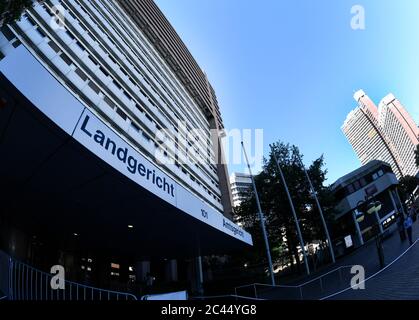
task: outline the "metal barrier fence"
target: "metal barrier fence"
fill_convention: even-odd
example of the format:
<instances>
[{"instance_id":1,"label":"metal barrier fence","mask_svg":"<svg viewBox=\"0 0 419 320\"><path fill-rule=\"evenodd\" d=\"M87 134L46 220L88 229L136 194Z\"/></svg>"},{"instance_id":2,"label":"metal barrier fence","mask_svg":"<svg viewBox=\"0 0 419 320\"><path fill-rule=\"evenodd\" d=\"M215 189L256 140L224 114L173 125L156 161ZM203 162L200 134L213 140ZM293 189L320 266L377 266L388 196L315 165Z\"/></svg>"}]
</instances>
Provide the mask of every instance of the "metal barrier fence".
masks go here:
<instances>
[{"instance_id":1,"label":"metal barrier fence","mask_svg":"<svg viewBox=\"0 0 419 320\"><path fill-rule=\"evenodd\" d=\"M65 280L65 289L52 289L51 282L54 275L38 270L24 263L15 260L9 257L7 274L8 284L7 292L5 292L7 300L28 301L117 301L122 301L137 300L137 297L133 294L101 289ZM0 271L4 277L4 271L2 268Z\"/></svg>"},{"instance_id":2,"label":"metal barrier fence","mask_svg":"<svg viewBox=\"0 0 419 320\"><path fill-rule=\"evenodd\" d=\"M230 300L241 301L262 301L266 299L264 299L251 297L234 295L221 295L217 296L207 296L191 297L191 300L195 300L202 301L216 299Z\"/></svg>"},{"instance_id":3,"label":"metal barrier fence","mask_svg":"<svg viewBox=\"0 0 419 320\"><path fill-rule=\"evenodd\" d=\"M347 287L352 276L349 271L354 266L341 266L318 277L312 279L299 285L280 285L274 286L266 284L257 283L240 286L235 288L235 296L245 296L260 299L296 300L318 300L326 294L336 292L344 287Z\"/></svg>"},{"instance_id":4,"label":"metal barrier fence","mask_svg":"<svg viewBox=\"0 0 419 320\"><path fill-rule=\"evenodd\" d=\"M4 253L4 252L0 251L0 298L1 296L3 301L5 295L7 298L9 287L9 280L8 276L9 276L8 270L9 266L9 256Z\"/></svg>"}]
</instances>

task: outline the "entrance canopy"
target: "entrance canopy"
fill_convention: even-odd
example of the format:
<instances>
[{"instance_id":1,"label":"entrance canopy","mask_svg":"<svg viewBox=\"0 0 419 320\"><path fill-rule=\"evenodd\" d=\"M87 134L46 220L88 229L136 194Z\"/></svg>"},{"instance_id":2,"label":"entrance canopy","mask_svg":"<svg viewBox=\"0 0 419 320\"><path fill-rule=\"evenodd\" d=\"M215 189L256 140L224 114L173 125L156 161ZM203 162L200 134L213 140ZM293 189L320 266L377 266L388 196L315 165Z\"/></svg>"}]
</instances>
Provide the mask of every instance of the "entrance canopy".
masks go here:
<instances>
[{"instance_id":1,"label":"entrance canopy","mask_svg":"<svg viewBox=\"0 0 419 320\"><path fill-rule=\"evenodd\" d=\"M248 248L253 243L250 235L197 198L166 175L125 142L96 116L85 108L65 89L22 47L15 58L9 61L7 56L0 64L0 189L2 194L0 208L19 227L36 235L47 235L51 241L63 242L70 237L76 237L84 249L110 251L142 257L160 257L171 258L196 255L199 251L203 255L215 253L227 253L232 250ZM42 84L44 91L31 92L30 87L36 81ZM110 140L114 143L107 146L95 135L99 130L105 141ZM60 95L60 100L54 100L48 93L65 92ZM13 73L14 64L21 67ZM129 161L130 156L132 166L130 171Z\"/></svg>"}]
</instances>

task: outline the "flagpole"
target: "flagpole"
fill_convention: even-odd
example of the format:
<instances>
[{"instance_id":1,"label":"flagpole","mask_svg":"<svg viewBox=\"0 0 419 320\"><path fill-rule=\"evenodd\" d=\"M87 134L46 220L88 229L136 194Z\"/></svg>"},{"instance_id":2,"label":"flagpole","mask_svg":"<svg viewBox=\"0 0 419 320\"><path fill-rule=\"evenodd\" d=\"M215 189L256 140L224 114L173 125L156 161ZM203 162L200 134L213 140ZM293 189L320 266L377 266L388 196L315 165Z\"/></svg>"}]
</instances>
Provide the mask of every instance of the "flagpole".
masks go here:
<instances>
[{"instance_id":1,"label":"flagpole","mask_svg":"<svg viewBox=\"0 0 419 320\"><path fill-rule=\"evenodd\" d=\"M261 224L264 239L266 250L268 260L270 276L271 276L271 282L274 287L275 285L275 278L274 276L272 260L271 256L269 243L266 230L265 221L264 215L263 215L257 190L253 175L250 166L245 148L243 142L241 142L243 151L244 153L248 168L251 178L254 192L257 205L258 209L259 212L258 212Z\"/></svg>"},{"instance_id":2,"label":"flagpole","mask_svg":"<svg viewBox=\"0 0 419 320\"><path fill-rule=\"evenodd\" d=\"M332 243L330 237L329 232L323 213L317 194L313 186L312 182L304 165L300 156L299 157L300 163L303 168L310 187L310 191L314 197L317 205L325 232L329 246L330 254L331 254L332 262L334 263L336 262Z\"/></svg>"},{"instance_id":3,"label":"flagpole","mask_svg":"<svg viewBox=\"0 0 419 320\"><path fill-rule=\"evenodd\" d=\"M297 231L299 239L300 245L302 249L304 259L307 275L310 275L310 271L304 242L300 228L300 227L295 209L285 178L274 149L271 145L271 149L276 163L287 195L292 211L294 218Z\"/></svg>"}]
</instances>

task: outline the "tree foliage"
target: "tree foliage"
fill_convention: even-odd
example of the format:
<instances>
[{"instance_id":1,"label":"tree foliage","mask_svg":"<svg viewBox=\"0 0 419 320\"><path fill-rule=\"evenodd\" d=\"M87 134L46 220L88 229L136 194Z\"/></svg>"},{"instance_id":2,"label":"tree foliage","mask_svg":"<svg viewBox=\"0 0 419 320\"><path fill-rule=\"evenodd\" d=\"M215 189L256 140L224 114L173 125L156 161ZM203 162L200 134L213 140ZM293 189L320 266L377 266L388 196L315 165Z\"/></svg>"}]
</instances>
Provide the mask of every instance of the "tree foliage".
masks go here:
<instances>
[{"instance_id":1,"label":"tree foliage","mask_svg":"<svg viewBox=\"0 0 419 320\"><path fill-rule=\"evenodd\" d=\"M411 176L403 176L399 181L399 189L401 193L401 197L402 197L404 201L409 200L413 192L417 186L417 181L415 177Z\"/></svg>"},{"instance_id":2,"label":"tree foliage","mask_svg":"<svg viewBox=\"0 0 419 320\"><path fill-rule=\"evenodd\" d=\"M281 180L273 154L275 152L283 170L294 204L299 220L305 244L318 240L326 239L315 200L310 193L310 188L300 161L301 156L298 147L280 142L276 142L268 157L264 162L263 171L255 177L255 181L265 217L268 235L274 262L278 264L284 256L288 257L288 261L299 260L297 250L299 243L296 230L296 226L285 190ZM251 257L253 263L266 262L266 254L260 224L260 220L257 214L254 192L249 192L246 199L236 211L236 217L253 236L255 248ZM327 172L323 155L313 162L307 170L322 206L326 220L331 221L334 213L334 198L329 188L324 185Z\"/></svg>"},{"instance_id":3,"label":"tree foliage","mask_svg":"<svg viewBox=\"0 0 419 320\"><path fill-rule=\"evenodd\" d=\"M0 2L0 16L2 21L6 24L10 23L19 19L25 10L31 7L35 1L33 0L3 0L1 1Z\"/></svg>"},{"instance_id":4,"label":"tree foliage","mask_svg":"<svg viewBox=\"0 0 419 320\"><path fill-rule=\"evenodd\" d=\"M419 166L419 145L418 145L415 152L416 164L418 168Z\"/></svg>"}]
</instances>

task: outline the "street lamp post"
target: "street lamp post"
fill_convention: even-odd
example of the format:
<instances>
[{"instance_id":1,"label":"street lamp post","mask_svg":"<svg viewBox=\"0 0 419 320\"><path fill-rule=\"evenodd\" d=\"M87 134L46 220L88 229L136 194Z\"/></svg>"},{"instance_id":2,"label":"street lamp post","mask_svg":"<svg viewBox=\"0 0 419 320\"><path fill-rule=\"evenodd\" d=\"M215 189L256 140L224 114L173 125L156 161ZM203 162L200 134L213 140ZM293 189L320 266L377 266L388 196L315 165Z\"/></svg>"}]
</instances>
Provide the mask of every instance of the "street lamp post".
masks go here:
<instances>
[{"instance_id":1,"label":"street lamp post","mask_svg":"<svg viewBox=\"0 0 419 320\"><path fill-rule=\"evenodd\" d=\"M379 233L375 236L376 246L379 259L379 261L381 269L385 266L383 246L382 245L383 232L384 232L378 212L381 210L382 204L378 201L374 201L374 197L368 197L368 195L365 196L365 201L359 201L357 207L358 207L363 204L367 206L363 209L367 212L366 213L370 215L374 213L377 221L377 225Z\"/></svg>"},{"instance_id":2,"label":"street lamp post","mask_svg":"<svg viewBox=\"0 0 419 320\"><path fill-rule=\"evenodd\" d=\"M384 232L380 217L378 212L381 210L381 204L379 201L375 202L374 201L368 204L367 213L370 214L374 213L376 219L380 234L384 234L382 233Z\"/></svg>"},{"instance_id":3,"label":"street lamp post","mask_svg":"<svg viewBox=\"0 0 419 320\"><path fill-rule=\"evenodd\" d=\"M242 147L246 160L250 176L251 176L252 184L258 209L259 212L258 212L260 220L263 235L266 249L268 262L271 281L272 286L276 286L271 255L269 243L267 235L265 223L265 219L262 211L258 194L256 186L247 155L243 142L242 143Z\"/></svg>"},{"instance_id":4,"label":"street lamp post","mask_svg":"<svg viewBox=\"0 0 419 320\"><path fill-rule=\"evenodd\" d=\"M314 188L310 177L304 165L300 156L299 155L299 159L302 167L305 173L307 179L309 183L310 191L311 194L314 198L316 202L320 215L323 226L327 239L329 245L329 249L333 263L335 263L335 257L332 243L330 237L329 231L323 214L323 211L318 198L317 193Z\"/></svg>"},{"instance_id":5,"label":"street lamp post","mask_svg":"<svg viewBox=\"0 0 419 320\"><path fill-rule=\"evenodd\" d=\"M279 171L280 175L282 181L288 198L293 215L295 222L296 227L301 248L302 248L303 255L306 269L307 275L310 275L310 271L308 263L307 255L304 242L300 228L299 222L297 216L293 202L283 173L279 162L276 155L275 151L271 145L272 152Z\"/></svg>"}]
</instances>

